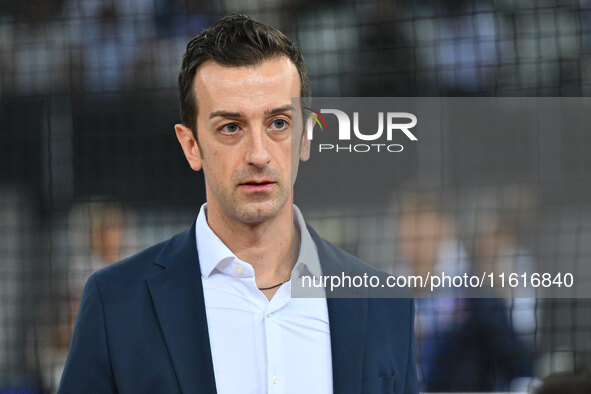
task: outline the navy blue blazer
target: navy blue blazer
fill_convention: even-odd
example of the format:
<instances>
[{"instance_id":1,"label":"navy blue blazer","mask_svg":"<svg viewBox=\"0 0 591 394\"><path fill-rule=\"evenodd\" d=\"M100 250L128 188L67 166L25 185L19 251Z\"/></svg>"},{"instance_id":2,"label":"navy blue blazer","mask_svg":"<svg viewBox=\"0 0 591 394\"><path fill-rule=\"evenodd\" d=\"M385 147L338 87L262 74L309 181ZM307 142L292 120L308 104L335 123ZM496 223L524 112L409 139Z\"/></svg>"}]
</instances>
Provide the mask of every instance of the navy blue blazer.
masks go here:
<instances>
[{"instance_id":1,"label":"navy blue blazer","mask_svg":"<svg viewBox=\"0 0 591 394\"><path fill-rule=\"evenodd\" d=\"M105 268L92 275L86 284L67 360L58 393L216 393L215 382L195 235L195 224L190 229L118 263ZM413 303L410 298L327 298L331 339L334 394L418 393L418 389L414 354ZM323 272L371 273L374 269L322 239L310 228L318 250Z\"/></svg>"}]
</instances>

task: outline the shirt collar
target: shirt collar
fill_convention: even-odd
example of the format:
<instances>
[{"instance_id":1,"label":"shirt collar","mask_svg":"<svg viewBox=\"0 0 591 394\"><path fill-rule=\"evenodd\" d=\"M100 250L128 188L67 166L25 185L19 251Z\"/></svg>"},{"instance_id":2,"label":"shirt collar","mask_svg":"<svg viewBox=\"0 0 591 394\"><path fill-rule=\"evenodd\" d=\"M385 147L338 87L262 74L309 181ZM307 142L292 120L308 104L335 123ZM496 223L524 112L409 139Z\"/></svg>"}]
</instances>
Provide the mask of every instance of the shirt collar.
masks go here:
<instances>
[{"instance_id":1,"label":"shirt collar","mask_svg":"<svg viewBox=\"0 0 591 394\"><path fill-rule=\"evenodd\" d=\"M207 222L206 211L207 203L204 203L201 208L196 221L196 225L195 234L200 267L202 275L206 280L217 267L221 272L224 267L232 263L234 259L239 260L237 256L229 249L213 231L209 226ZM307 275L320 276L321 269L317 250L316 246L307 228L302 214L298 207L293 204L293 215L300 229L300 249L297 261L292 271L292 277L298 277Z\"/></svg>"},{"instance_id":2,"label":"shirt collar","mask_svg":"<svg viewBox=\"0 0 591 394\"><path fill-rule=\"evenodd\" d=\"M316 245L309 232L301 212L295 204L293 206L293 213L300 229L300 240L301 238L299 255L293 272L297 274L297 277L309 275L316 276L321 276L321 271L318 253Z\"/></svg>"},{"instance_id":3,"label":"shirt collar","mask_svg":"<svg viewBox=\"0 0 591 394\"><path fill-rule=\"evenodd\" d=\"M202 205L196 221L196 230L195 228L197 249L202 277L208 278L215 268L223 264L228 264L234 259L238 259L235 255L219 238L211 229L207 222L206 209L207 203Z\"/></svg>"}]
</instances>

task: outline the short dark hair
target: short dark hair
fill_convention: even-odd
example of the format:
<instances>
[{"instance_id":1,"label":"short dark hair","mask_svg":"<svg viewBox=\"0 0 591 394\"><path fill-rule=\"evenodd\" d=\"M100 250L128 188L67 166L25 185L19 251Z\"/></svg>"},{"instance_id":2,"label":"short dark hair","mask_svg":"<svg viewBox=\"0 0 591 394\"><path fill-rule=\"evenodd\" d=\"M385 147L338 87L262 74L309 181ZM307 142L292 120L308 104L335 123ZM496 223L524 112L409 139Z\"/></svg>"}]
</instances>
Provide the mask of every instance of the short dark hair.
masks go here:
<instances>
[{"instance_id":1,"label":"short dark hair","mask_svg":"<svg viewBox=\"0 0 591 394\"><path fill-rule=\"evenodd\" d=\"M300 97L307 97L311 95L309 80L304 64L303 57L299 49L280 31L243 15L230 15L221 19L194 38L188 43L187 48L182 60L181 70L178 76L178 85L181 119L183 124L192 130L194 136L197 137L196 127L197 109L197 101L192 88L195 75L199 67L205 62L210 60L225 66L248 66L257 65L266 60L285 55L292 61L298 72L300 79Z\"/></svg>"}]
</instances>

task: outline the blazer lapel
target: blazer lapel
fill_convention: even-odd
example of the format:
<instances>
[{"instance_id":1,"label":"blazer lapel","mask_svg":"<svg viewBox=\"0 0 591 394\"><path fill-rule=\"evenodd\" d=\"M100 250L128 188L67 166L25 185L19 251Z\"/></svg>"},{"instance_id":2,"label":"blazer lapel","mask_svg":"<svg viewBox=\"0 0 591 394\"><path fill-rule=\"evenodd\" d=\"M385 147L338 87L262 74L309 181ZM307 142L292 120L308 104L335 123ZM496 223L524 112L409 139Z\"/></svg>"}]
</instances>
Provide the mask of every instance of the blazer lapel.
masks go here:
<instances>
[{"instance_id":1,"label":"blazer lapel","mask_svg":"<svg viewBox=\"0 0 591 394\"><path fill-rule=\"evenodd\" d=\"M328 308L331 343L333 378L333 393L345 394L346 393L357 394L361 392L362 386L363 357L365 344L367 308L367 298L339 298L335 296L326 299ZM316 244L322 268L323 275L338 275L350 273L350 268L343 264L342 257L336 255L332 247L328 247L326 243L313 229L308 226L310 233ZM344 292L339 295L351 297L358 293Z\"/></svg>"},{"instance_id":2,"label":"blazer lapel","mask_svg":"<svg viewBox=\"0 0 591 394\"><path fill-rule=\"evenodd\" d=\"M161 271L146 280L157 316L182 392L187 393L203 392L212 393L216 392L215 382L204 300L200 269L196 247L195 236L195 224L190 229L171 239L157 258L155 264L161 267Z\"/></svg>"}]
</instances>

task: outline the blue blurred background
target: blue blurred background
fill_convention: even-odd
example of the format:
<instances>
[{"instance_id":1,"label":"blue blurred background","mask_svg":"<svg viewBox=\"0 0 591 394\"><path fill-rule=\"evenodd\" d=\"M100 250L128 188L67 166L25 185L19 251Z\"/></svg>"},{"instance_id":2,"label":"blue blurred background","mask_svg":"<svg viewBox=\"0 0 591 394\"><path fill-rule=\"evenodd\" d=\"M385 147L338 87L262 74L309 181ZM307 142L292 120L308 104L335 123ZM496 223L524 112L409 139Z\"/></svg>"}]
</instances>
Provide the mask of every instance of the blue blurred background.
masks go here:
<instances>
[{"instance_id":1,"label":"blue blurred background","mask_svg":"<svg viewBox=\"0 0 591 394\"><path fill-rule=\"evenodd\" d=\"M65 358L83 284L91 272L168 237L192 224L204 199L204 180L187 166L172 131L179 119L176 92L176 76L187 41L226 13L244 13L284 31L304 52L314 96L591 96L591 0L445 0L342 0L241 0L54 0L0 1L0 392L55 392ZM554 137L541 140L506 135L500 130L496 136L474 134L417 152L397 163L393 194L387 206L390 217L361 215L344 206L310 208L304 214L323 236L361 257L372 259L377 250L388 250L389 260L443 267L447 261L469 260L485 266L495 263L526 269L541 259L576 259L586 264L591 253L591 134L558 129ZM437 300L419 305L417 319L420 377L424 391L459 391L524 390L533 380L554 371L591 368L591 303L586 299L505 301L488 304ZM392 237L377 236L376 226L390 226ZM472 379L447 377L461 370L472 371ZM424 166L435 158L441 162L441 167ZM540 172L553 180L540 180Z\"/></svg>"}]
</instances>

